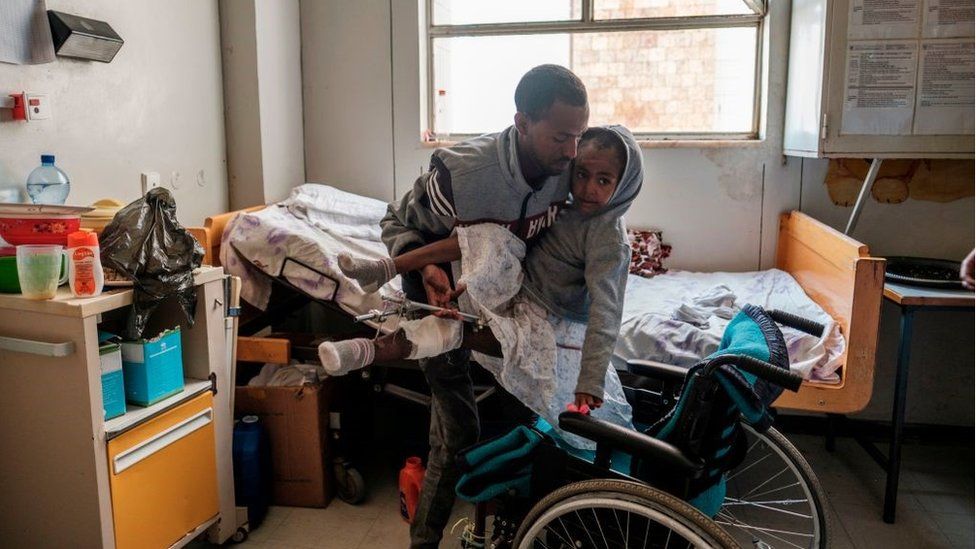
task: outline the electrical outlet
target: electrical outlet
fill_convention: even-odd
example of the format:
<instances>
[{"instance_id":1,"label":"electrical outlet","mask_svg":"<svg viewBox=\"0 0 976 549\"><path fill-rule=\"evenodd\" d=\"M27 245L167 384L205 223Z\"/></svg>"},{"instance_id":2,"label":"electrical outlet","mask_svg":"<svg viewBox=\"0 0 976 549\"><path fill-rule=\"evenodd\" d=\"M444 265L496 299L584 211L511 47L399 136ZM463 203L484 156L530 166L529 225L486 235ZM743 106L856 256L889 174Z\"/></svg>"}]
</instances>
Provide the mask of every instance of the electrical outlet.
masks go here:
<instances>
[{"instance_id":1,"label":"electrical outlet","mask_svg":"<svg viewBox=\"0 0 976 549\"><path fill-rule=\"evenodd\" d=\"M28 120L43 120L51 118L51 107L48 95L44 94L34 94L28 93L26 96L26 110Z\"/></svg>"},{"instance_id":2,"label":"electrical outlet","mask_svg":"<svg viewBox=\"0 0 976 549\"><path fill-rule=\"evenodd\" d=\"M141 184L142 194L145 195L150 190L160 186L160 174L157 172L141 172Z\"/></svg>"}]
</instances>

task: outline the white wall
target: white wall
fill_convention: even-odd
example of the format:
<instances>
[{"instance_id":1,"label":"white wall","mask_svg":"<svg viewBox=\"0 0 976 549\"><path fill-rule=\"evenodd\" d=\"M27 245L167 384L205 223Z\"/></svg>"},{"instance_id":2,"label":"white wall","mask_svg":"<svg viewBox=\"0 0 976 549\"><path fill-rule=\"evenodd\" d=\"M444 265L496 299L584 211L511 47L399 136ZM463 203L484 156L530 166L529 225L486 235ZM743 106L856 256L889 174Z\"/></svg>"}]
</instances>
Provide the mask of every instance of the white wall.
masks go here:
<instances>
[{"instance_id":1,"label":"white wall","mask_svg":"<svg viewBox=\"0 0 976 549\"><path fill-rule=\"evenodd\" d=\"M236 209L278 201L288 196L292 188L305 182L301 47L298 0L220 0L221 36L227 140L230 206Z\"/></svg>"},{"instance_id":2,"label":"white wall","mask_svg":"<svg viewBox=\"0 0 976 549\"><path fill-rule=\"evenodd\" d=\"M393 200L394 194L393 86L391 76L391 4L385 1L348 2L340 0L318 1L304 0L301 5L306 172L308 181L325 183L383 200ZM398 91L414 84L408 79L397 86ZM412 2L392 2L395 9Z\"/></svg>"},{"instance_id":3,"label":"white wall","mask_svg":"<svg viewBox=\"0 0 976 549\"><path fill-rule=\"evenodd\" d=\"M227 194L218 15L216 1L190 0L155 1L151 0L47 0L47 8L107 21L126 42L111 64L60 58L49 64L25 66L0 63L0 94L23 91L49 94L53 108L53 119L29 122L10 121L10 110L0 110L0 184L23 184L43 153L56 154L58 164L70 177L72 186L68 204L88 204L103 197L114 197L128 202L140 197L140 172L149 169L159 172L176 199L179 219L185 224L199 224L206 216L226 210ZM178 189L169 185L174 172L178 174Z\"/></svg>"},{"instance_id":4,"label":"white wall","mask_svg":"<svg viewBox=\"0 0 976 549\"><path fill-rule=\"evenodd\" d=\"M310 181L325 182L347 190L386 200L402 195L426 168L431 150L420 143L421 120L420 61L424 57L417 2L394 0L351 3L340 0L302 0L305 109L306 170ZM680 269L719 270L748 270L771 267L774 259L779 213L798 208L841 229L851 209L832 206L823 183L827 162L783 157L782 142L789 32L789 2L771 2L766 55L768 66L762 143L724 148L645 149L646 184L627 217L631 227L660 227L674 250L669 266ZM909 420L972 424L973 315L948 315L922 314L917 324ZM973 199L944 204L910 201L897 205L867 204L855 236L880 253L962 257L973 245ZM883 314L875 399L866 415L883 418L889 412L893 361L897 332L897 309L886 305ZM923 397L932 394L943 395L936 399Z\"/></svg>"}]
</instances>

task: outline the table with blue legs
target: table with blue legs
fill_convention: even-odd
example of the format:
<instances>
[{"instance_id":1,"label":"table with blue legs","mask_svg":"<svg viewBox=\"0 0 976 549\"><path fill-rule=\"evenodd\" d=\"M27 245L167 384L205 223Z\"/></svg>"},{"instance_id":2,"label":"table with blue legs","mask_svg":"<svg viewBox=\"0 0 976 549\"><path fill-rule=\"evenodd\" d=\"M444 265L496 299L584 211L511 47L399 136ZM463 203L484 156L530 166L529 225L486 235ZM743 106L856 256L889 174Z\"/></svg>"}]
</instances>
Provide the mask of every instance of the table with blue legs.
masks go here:
<instances>
[{"instance_id":1,"label":"table with blue legs","mask_svg":"<svg viewBox=\"0 0 976 549\"><path fill-rule=\"evenodd\" d=\"M883 455L881 451L870 442L858 436L858 441L878 464L886 471L886 485L884 501L883 520L888 523L894 523L901 462L901 450L905 420L908 374L911 350L914 316L917 311L973 311L975 301L973 292L965 290L948 290L918 287L886 282L884 288L884 297L899 307L900 313L900 329L890 430L890 443L888 455Z\"/></svg>"}]
</instances>

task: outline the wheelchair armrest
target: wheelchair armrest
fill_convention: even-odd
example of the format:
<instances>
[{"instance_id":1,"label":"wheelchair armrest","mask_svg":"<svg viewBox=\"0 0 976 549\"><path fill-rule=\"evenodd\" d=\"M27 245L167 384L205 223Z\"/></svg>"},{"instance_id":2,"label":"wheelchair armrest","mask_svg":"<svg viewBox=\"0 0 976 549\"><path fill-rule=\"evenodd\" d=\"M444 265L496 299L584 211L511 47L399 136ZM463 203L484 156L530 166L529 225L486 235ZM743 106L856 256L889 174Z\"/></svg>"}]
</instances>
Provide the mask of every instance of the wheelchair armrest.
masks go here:
<instances>
[{"instance_id":1,"label":"wheelchair armrest","mask_svg":"<svg viewBox=\"0 0 976 549\"><path fill-rule=\"evenodd\" d=\"M636 375L654 378L666 381L683 381L687 375L688 369L683 367L676 366L654 361L634 359L627 361L627 367L628 371Z\"/></svg>"},{"instance_id":2,"label":"wheelchair armrest","mask_svg":"<svg viewBox=\"0 0 976 549\"><path fill-rule=\"evenodd\" d=\"M704 468L703 460L690 458L673 445L636 431L576 412L564 412L559 415L559 425L561 429L596 442L600 446L606 446L641 458L659 461L666 467L697 477Z\"/></svg>"}]
</instances>

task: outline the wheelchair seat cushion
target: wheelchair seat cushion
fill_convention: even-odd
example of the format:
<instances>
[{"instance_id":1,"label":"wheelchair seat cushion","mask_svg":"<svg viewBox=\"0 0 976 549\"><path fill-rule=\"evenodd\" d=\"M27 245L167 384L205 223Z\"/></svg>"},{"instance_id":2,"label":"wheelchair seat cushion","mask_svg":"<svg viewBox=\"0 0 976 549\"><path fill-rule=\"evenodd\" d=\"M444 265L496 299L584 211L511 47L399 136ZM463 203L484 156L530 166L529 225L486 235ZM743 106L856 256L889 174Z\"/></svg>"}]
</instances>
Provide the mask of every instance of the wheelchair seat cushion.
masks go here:
<instances>
[{"instance_id":1,"label":"wheelchair seat cushion","mask_svg":"<svg viewBox=\"0 0 976 549\"><path fill-rule=\"evenodd\" d=\"M528 495L531 473L532 451L543 439L542 434L525 426L518 426L507 434L497 438L477 445L463 452L458 457L459 465L464 472L456 486L457 495L467 501L474 503L485 502L513 490L520 495Z\"/></svg>"}]
</instances>

